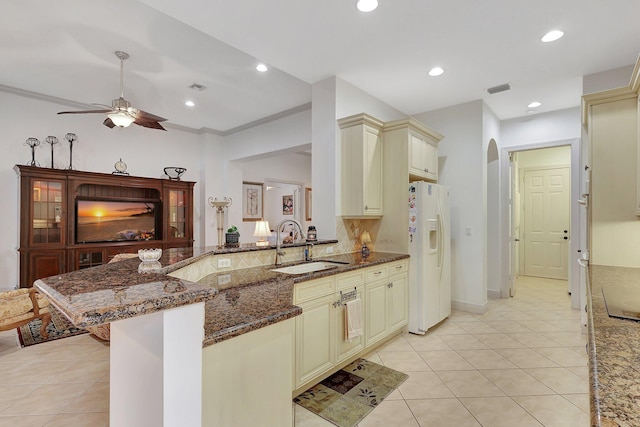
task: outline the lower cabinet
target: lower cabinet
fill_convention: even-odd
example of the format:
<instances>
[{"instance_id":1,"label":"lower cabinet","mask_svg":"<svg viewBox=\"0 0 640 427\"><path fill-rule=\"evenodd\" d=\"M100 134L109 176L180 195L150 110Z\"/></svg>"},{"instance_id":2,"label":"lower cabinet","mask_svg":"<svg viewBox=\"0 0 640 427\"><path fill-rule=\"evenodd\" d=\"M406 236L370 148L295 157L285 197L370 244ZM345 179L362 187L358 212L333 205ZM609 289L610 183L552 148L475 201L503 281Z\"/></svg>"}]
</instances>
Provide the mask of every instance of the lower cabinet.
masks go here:
<instances>
[{"instance_id":1,"label":"lower cabinet","mask_svg":"<svg viewBox=\"0 0 640 427\"><path fill-rule=\"evenodd\" d=\"M365 349L384 339L407 323L407 273L408 263L404 260L397 262L299 283L294 287L294 304L302 308L302 314L296 318L295 349L294 390L307 386L345 361L363 353ZM364 336L347 341L345 337L345 302L354 298L354 293L362 300Z\"/></svg>"}]
</instances>

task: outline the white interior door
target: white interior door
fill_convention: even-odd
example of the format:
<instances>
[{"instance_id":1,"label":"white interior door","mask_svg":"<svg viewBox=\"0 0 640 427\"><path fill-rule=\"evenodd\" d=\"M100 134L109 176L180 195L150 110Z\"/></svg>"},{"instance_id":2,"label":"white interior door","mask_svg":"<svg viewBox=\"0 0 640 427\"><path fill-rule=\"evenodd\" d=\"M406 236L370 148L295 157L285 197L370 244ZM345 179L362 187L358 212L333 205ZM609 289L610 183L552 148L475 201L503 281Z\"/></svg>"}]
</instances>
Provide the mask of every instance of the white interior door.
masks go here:
<instances>
[{"instance_id":1,"label":"white interior door","mask_svg":"<svg viewBox=\"0 0 640 427\"><path fill-rule=\"evenodd\" d=\"M568 280L568 243L570 236L570 167L558 167L554 168L524 170L524 211L522 215L524 222L524 275Z\"/></svg>"}]
</instances>

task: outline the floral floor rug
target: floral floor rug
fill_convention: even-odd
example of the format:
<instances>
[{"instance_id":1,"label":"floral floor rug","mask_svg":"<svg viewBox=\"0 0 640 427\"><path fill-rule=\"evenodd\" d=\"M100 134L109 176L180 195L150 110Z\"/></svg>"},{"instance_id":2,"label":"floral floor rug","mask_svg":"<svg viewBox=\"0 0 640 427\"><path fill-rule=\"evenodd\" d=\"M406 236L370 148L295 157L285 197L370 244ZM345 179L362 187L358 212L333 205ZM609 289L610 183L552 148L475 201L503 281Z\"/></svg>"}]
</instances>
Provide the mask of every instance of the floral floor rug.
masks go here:
<instances>
[{"instance_id":1,"label":"floral floor rug","mask_svg":"<svg viewBox=\"0 0 640 427\"><path fill-rule=\"evenodd\" d=\"M36 319L25 325L18 327L18 335L21 346L24 347L49 341L87 333L86 329L77 328L70 322L58 311L49 304L49 309L51 313L51 321L47 327L48 339L44 339L40 334L41 320Z\"/></svg>"},{"instance_id":2,"label":"floral floor rug","mask_svg":"<svg viewBox=\"0 0 640 427\"><path fill-rule=\"evenodd\" d=\"M340 427L353 427L378 405L386 397L408 378L408 375L363 359L358 359L294 398L294 402L332 423Z\"/></svg>"}]
</instances>

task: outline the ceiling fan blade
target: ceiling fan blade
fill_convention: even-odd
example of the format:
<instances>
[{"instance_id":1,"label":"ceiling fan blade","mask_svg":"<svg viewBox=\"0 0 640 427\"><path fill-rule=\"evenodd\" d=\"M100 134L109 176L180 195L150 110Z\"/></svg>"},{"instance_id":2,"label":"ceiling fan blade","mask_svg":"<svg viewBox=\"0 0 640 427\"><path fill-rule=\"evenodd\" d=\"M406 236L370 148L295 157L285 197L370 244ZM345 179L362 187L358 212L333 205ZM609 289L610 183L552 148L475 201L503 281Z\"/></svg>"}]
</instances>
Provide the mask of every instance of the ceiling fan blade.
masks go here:
<instances>
[{"instance_id":1,"label":"ceiling fan blade","mask_svg":"<svg viewBox=\"0 0 640 427\"><path fill-rule=\"evenodd\" d=\"M166 131L166 129L156 121L150 120L145 120L137 118L136 119L133 123L140 126L148 128L161 130Z\"/></svg>"},{"instance_id":2,"label":"ceiling fan blade","mask_svg":"<svg viewBox=\"0 0 640 427\"><path fill-rule=\"evenodd\" d=\"M96 113L108 113L114 110L110 109L107 110L103 109L101 109L103 110L93 110L73 111L66 111L56 113L58 114L77 114Z\"/></svg>"},{"instance_id":3,"label":"ceiling fan blade","mask_svg":"<svg viewBox=\"0 0 640 427\"><path fill-rule=\"evenodd\" d=\"M112 118L107 117L103 123L106 126L110 128L114 128L115 126L115 125L111 119Z\"/></svg>"},{"instance_id":4,"label":"ceiling fan blade","mask_svg":"<svg viewBox=\"0 0 640 427\"><path fill-rule=\"evenodd\" d=\"M136 109L136 120L138 119L151 121L160 122L166 121L167 119L161 117L144 111L142 110Z\"/></svg>"}]
</instances>

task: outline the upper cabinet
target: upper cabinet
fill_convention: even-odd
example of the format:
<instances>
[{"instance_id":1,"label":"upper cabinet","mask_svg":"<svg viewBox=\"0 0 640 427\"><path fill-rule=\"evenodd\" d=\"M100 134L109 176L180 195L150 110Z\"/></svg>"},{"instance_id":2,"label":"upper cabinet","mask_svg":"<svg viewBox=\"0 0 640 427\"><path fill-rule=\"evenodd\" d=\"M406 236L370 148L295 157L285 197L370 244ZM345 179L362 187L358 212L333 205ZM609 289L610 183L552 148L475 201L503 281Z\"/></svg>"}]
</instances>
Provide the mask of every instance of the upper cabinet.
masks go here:
<instances>
[{"instance_id":1,"label":"upper cabinet","mask_svg":"<svg viewBox=\"0 0 640 427\"><path fill-rule=\"evenodd\" d=\"M384 123L366 114L359 114L344 118L338 121L341 131L341 216L346 217L381 217L383 213L383 162L382 129Z\"/></svg>"},{"instance_id":2,"label":"upper cabinet","mask_svg":"<svg viewBox=\"0 0 640 427\"><path fill-rule=\"evenodd\" d=\"M408 172L410 180L426 180L434 182L438 181L438 143L444 137L432 130L420 122L411 118L384 123L384 143L388 150L392 150L406 154L408 163Z\"/></svg>"}]
</instances>

